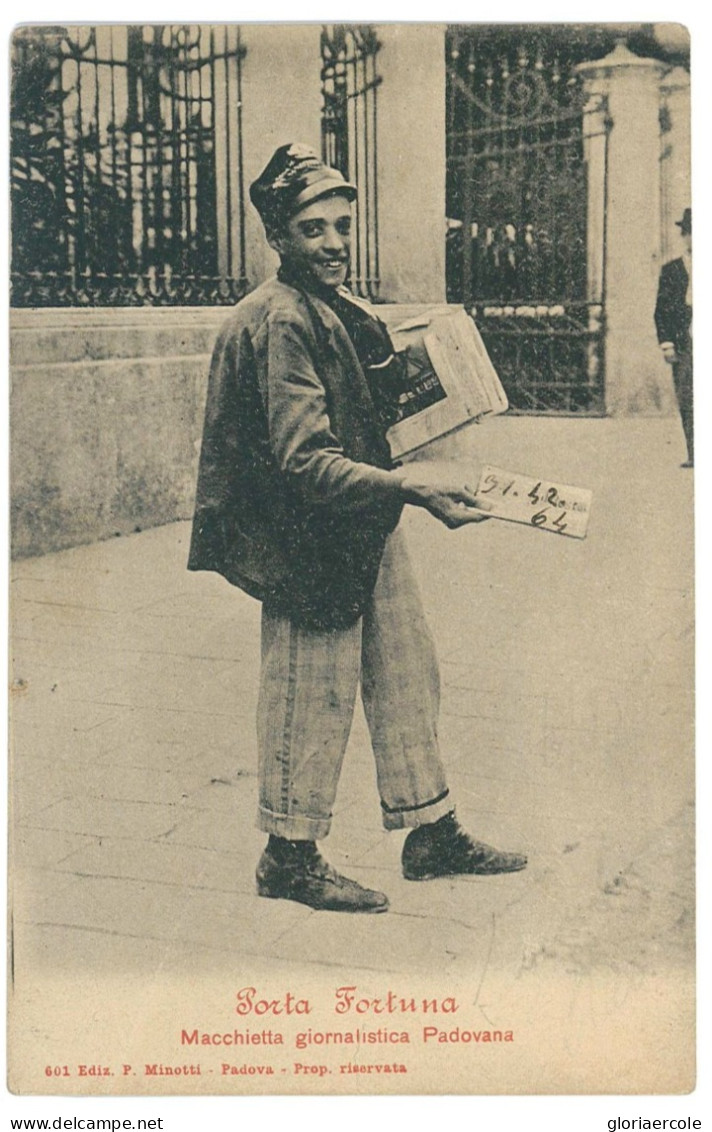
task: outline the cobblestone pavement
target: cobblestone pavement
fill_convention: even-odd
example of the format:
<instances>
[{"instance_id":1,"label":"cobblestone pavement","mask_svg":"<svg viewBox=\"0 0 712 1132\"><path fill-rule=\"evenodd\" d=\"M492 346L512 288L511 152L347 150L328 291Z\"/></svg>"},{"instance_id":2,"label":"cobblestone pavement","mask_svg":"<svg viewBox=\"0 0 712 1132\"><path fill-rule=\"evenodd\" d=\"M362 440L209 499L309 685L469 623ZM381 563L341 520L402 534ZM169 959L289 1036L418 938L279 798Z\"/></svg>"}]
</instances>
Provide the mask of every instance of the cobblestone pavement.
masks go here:
<instances>
[{"instance_id":1,"label":"cobblestone pavement","mask_svg":"<svg viewBox=\"0 0 712 1132\"><path fill-rule=\"evenodd\" d=\"M634 961L646 968L690 962L692 902L691 868L693 595L692 473L679 467L684 445L677 421L506 418L461 432L441 452L594 489L590 534L584 543L497 521L450 532L423 513L408 509L405 522L443 666L442 742L462 823L486 841L529 851L530 867L518 876L410 884L399 873L400 834L383 833L364 719L357 713L339 794L333 833L324 847L334 864L390 894L392 911L381 918L340 916L255 897L253 876L263 837L253 826L256 796L254 723L259 649L259 606L219 578L185 571L189 526L184 522L15 564L12 585L13 646L12 907L18 965L55 971L182 970L258 956L276 970L295 957L308 968L339 967L352 971L495 970L525 976L542 963L570 970ZM641 878L641 860L662 842L664 867Z\"/></svg>"}]
</instances>

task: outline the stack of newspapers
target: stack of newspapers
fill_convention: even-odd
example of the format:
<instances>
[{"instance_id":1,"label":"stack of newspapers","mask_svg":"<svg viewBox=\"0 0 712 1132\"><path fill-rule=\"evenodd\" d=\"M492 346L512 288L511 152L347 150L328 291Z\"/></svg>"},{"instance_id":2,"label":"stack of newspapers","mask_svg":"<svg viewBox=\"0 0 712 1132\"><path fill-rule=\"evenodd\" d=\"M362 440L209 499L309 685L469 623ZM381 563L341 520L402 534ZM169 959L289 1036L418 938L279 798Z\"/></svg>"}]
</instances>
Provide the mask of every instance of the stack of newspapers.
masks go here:
<instances>
[{"instance_id":1,"label":"stack of newspapers","mask_svg":"<svg viewBox=\"0 0 712 1132\"><path fill-rule=\"evenodd\" d=\"M462 307L440 306L421 309L420 313L403 318L403 308L382 308L378 313L386 315L390 334L396 351L402 357L407 373L404 390L400 397L398 421L389 429L388 437L394 459L399 459L466 424L508 410L507 397L473 320Z\"/></svg>"}]
</instances>

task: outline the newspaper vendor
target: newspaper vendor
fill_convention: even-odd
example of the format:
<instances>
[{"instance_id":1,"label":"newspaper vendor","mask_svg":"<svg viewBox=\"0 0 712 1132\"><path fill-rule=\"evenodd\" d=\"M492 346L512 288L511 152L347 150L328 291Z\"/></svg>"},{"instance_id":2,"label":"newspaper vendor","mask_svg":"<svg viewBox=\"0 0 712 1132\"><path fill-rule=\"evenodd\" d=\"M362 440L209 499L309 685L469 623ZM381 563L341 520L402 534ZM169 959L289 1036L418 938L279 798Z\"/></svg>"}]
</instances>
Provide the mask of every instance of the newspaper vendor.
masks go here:
<instances>
[{"instance_id":1,"label":"newspaper vendor","mask_svg":"<svg viewBox=\"0 0 712 1132\"><path fill-rule=\"evenodd\" d=\"M402 851L403 874L409 880L468 874L496 874L520 870L527 864L524 855L497 850L467 835L457 822L437 739L439 676L433 645L398 522L405 503L424 508L452 529L487 517L472 488L456 479L435 487L421 480L416 469L393 469L386 434L398 390L398 365L384 324L344 286L349 264L351 205L357 189L304 145L286 145L277 150L249 193L281 262L278 274L240 302L218 338L211 367L189 568L214 570L262 602L262 658L258 709L259 827L270 836L256 871L260 895L295 900L317 909L375 913L388 909L388 897L341 875L322 858L316 843L327 836L359 683L374 752L383 823L387 830L409 829Z\"/></svg>"}]
</instances>

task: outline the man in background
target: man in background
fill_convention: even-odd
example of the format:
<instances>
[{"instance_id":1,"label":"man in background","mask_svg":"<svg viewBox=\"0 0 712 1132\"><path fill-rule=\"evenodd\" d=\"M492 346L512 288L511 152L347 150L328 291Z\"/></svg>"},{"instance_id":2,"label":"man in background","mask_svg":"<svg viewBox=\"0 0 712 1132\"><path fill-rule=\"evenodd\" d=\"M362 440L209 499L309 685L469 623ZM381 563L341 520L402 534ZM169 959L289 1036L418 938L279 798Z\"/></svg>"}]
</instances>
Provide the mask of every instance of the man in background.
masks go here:
<instances>
[{"instance_id":1,"label":"man in background","mask_svg":"<svg viewBox=\"0 0 712 1132\"><path fill-rule=\"evenodd\" d=\"M666 362L672 366L674 386L687 448L687 458L681 467L688 468L694 467L692 330L691 212L691 208L686 208L681 219L677 222L683 243L683 251L681 256L665 264L660 273L655 319L658 339Z\"/></svg>"}]
</instances>

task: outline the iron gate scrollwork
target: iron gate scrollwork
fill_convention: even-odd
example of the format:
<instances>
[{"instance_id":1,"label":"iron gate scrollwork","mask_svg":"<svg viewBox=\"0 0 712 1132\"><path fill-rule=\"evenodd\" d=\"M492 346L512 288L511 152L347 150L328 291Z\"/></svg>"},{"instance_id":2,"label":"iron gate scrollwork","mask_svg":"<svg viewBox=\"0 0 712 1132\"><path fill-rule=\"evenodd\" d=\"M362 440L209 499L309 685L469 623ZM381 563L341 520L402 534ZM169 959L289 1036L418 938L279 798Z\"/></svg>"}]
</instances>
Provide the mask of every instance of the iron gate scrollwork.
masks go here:
<instances>
[{"instance_id":1,"label":"iron gate scrollwork","mask_svg":"<svg viewBox=\"0 0 712 1132\"><path fill-rule=\"evenodd\" d=\"M605 102L588 100L574 64L586 55L546 34L485 34L475 28L450 28L447 37L447 288L449 301L463 302L475 319L515 412L601 413L604 408L605 259L605 156L609 122Z\"/></svg>"},{"instance_id":2,"label":"iron gate scrollwork","mask_svg":"<svg viewBox=\"0 0 712 1132\"><path fill-rule=\"evenodd\" d=\"M241 118L241 63L244 53L237 26L152 25L146 26L42 27L19 29L13 39L11 131L12 303L16 306L51 306L233 303L246 289Z\"/></svg>"},{"instance_id":3,"label":"iron gate scrollwork","mask_svg":"<svg viewBox=\"0 0 712 1132\"><path fill-rule=\"evenodd\" d=\"M355 209L355 228L350 283L358 294L375 300L379 297L380 277L379 260L377 151L378 117L378 89L382 80L377 70L377 60L380 44L373 28L367 25L324 25L321 36L322 148L323 159L356 185L358 193Z\"/></svg>"}]
</instances>

